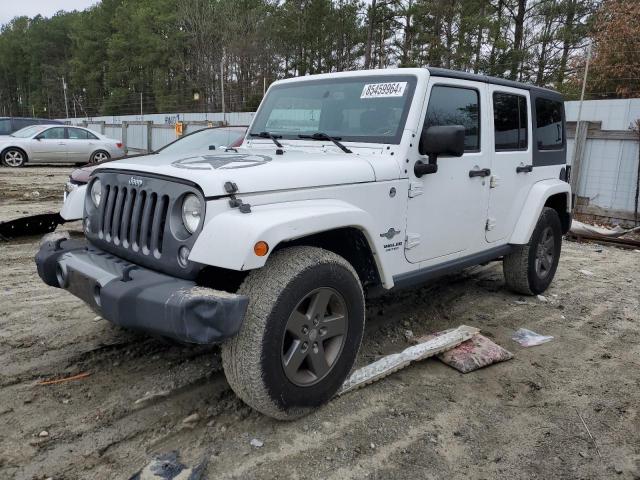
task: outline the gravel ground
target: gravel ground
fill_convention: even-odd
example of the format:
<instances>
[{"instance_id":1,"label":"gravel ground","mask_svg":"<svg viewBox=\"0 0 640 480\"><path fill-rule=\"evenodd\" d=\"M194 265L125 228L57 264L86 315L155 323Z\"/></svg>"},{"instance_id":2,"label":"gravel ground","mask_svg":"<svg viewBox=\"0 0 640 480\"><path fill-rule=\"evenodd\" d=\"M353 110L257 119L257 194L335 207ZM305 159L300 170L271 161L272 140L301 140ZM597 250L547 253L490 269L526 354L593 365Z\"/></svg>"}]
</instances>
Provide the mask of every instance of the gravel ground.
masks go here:
<instances>
[{"instance_id":1,"label":"gravel ground","mask_svg":"<svg viewBox=\"0 0 640 480\"><path fill-rule=\"evenodd\" d=\"M640 252L565 242L558 273L544 300L517 296L505 291L500 264L477 267L422 288L395 293L369 303L365 337L359 361L363 364L409 345L407 329L417 336L463 324L474 326L516 355L513 360L464 375L435 360L423 361L368 387L335 399L316 413L286 424L259 415L242 404L229 388L222 373L218 348L179 348L111 326L69 293L45 286L37 276L33 259L40 239L30 238L0 244L1 270L0 301L0 478L37 479L127 479L157 454L177 450L187 465L206 461L205 478L244 478L393 479L416 478L640 478L640 293ZM38 213L59 208L60 193L69 168L29 168L18 170L0 169L0 221L23 212ZM520 326L555 337L552 343L524 349L509 338ZM38 381L87 373L86 377L60 384L39 385ZM40 194L27 199L23 194L36 191ZM264 443L259 447L251 445L254 438Z\"/></svg>"}]
</instances>

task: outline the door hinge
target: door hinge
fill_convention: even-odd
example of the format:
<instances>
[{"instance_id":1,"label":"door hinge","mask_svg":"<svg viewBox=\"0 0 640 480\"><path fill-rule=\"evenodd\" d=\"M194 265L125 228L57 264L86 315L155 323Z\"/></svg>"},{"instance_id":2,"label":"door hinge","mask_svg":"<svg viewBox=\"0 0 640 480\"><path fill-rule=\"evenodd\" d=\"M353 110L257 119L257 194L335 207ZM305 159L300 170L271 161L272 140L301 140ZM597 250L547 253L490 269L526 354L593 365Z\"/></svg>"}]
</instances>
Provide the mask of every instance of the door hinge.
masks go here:
<instances>
[{"instance_id":1,"label":"door hinge","mask_svg":"<svg viewBox=\"0 0 640 480\"><path fill-rule=\"evenodd\" d=\"M486 222L485 229L486 231L490 231L494 229L496 225L496 219L494 218L489 217Z\"/></svg>"},{"instance_id":2,"label":"door hinge","mask_svg":"<svg viewBox=\"0 0 640 480\"><path fill-rule=\"evenodd\" d=\"M423 183L421 182L410 182L409 186L408 195L411 198L416 197L423 194Z\"/></svg>"},{"instance_id":3,"label":"door hinge","mask_svg":"<svg viewBox=\"0 0 640 480\"><path fill-rule=\"evenodd\" d=\"M420 244L421 240L420 239L420 234L412 233L407 233L407 235L405 241L405 250L408 250L413 248Z\"/></svg>"},{"instance_id":4,"label":"door hinge","mask_svg":"<svg viewBox=\"0 0 640 480\"><path fill-rule=\"evenodd\" d=\"M500 178L497 176L491 176L490 181L490 188L495 188L499 186L500 182Z\"/></svg>"}]
</instances>

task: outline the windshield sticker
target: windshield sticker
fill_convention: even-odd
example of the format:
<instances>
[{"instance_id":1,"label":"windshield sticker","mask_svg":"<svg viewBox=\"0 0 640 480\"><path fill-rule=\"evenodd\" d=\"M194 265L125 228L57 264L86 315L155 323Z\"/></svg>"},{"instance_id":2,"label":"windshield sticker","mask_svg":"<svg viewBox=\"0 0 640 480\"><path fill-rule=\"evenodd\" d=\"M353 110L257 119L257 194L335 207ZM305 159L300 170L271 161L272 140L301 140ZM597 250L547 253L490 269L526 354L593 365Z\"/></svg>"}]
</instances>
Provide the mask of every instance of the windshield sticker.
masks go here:
<instances>
[{"instance_id":1,"label":"windshield sticker","mask_svg":"<svg viewBox=\"0 0 640 480\"><path fill-rule=\"evenodd\" d=\"M397 97L403 97L407 84L407 82L391 82L387 83L365 84L360 97L361 99L372 98Z\"/></svg>"},{"instance_id":2,"label":"windshield sticker","mask_svg":"<svg viewBox=\"0 0 640 480\"><path fill-rule=\"evenodd\" d=\"M209 155L190 157L175 161L171 165L177 168L196 170L229 169L235 169L252 167L262 165L271 161L271 157L263 155L241 154L233 154L214 155Z\"/></svg>"}]
</instances>

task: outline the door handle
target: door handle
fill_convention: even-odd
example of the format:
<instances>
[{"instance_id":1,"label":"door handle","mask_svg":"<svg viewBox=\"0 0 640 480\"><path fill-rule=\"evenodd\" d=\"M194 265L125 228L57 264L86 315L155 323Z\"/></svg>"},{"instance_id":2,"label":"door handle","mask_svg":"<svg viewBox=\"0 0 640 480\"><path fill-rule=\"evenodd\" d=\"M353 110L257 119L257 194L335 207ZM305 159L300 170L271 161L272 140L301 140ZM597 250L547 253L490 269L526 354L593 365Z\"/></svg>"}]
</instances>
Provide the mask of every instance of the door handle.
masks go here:
<instances>
[{"instance_id":1,"label":"door handle","mask_svg":"<svg viewBox=\"0 0 640 480\"><path fill-rule=\"evenodd\" d=\"M470 178L477 177L485 177L491 175L491 170L487 168L482 168L484 169L474 169L469 171L469 176Z\"/></svg>"},{"instance_id":2,"label":"door handle","mask_svg":"<svg viewBox=\"0 0 640 480\"><path fill-rule=\"evenodd\" d=\"M534 165L530 165L522 166L523 165L516 167L516 172L519 173L528 173L532 172L533 166Z\"/></svg>"}]
</instances>

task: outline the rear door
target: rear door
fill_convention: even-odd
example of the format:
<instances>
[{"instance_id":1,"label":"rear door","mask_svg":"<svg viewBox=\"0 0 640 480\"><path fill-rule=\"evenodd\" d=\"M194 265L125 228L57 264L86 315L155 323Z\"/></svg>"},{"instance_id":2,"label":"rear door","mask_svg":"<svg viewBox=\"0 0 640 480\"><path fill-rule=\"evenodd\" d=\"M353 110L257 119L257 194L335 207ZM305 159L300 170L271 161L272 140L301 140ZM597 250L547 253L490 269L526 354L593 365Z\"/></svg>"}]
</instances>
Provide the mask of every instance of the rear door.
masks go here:
<instances>
[{"instance_id":1,"label":"rear door","mask_svg":"<svg viewBox=\"0 0 640 480\"><path fill-rule=\"evenodd\" d=\"M91 154L98 149L98 138L94 135L86 130L73 127L67 127L67 158L69 162L85 163L89 161Z\"/></svg>"},{"instance_id":2,"label":"rear door","mask_svg":"<svg viewBox=\"0 0 640 480\"><path fill-rule=\"evenodd\" d=\"M67 142L65 138L65 127L52 127L38 134L35 138L31 140L31 159L36 161L49 162L67 162Z\"/></svg>"},{"instance_id":3,"label":"rear door","mask_svg":"<svg viewBox=\"0 0 640 480\"><path fill-rule=\"evenodd\" d=\"M505 239L512 231L518 218L532 182L533 167L532 162L531 105L529 91L496 85L489 85L489 96L492 114L491 127L493 133L491 145L491 172L489 202L486 227L486 242L495 242Z\"/></svg>"},{"instance_id":4,"label":"rear door","mask_svg":"<svg viewBox=\"0 0 640 480\"><path fill-rule=\"evenodd\" d=\"M461 125L465 127L465 153L460 157L438 156L438 169L436 173L415 177L412 166L419 160L427 162L427 157L421 156L415 148L415 157L409 161L410 189L408 204L407 233L405 248L406 259L412 263L427 261L436 263L466 255L485 248L484 231L488 197L488 180L490 161L490 151L483 128L487 121L486 84L482 82L474 82L445 78L431 77L428 101L423 128L441 125Z\"/></svg>"}]
</instances>

